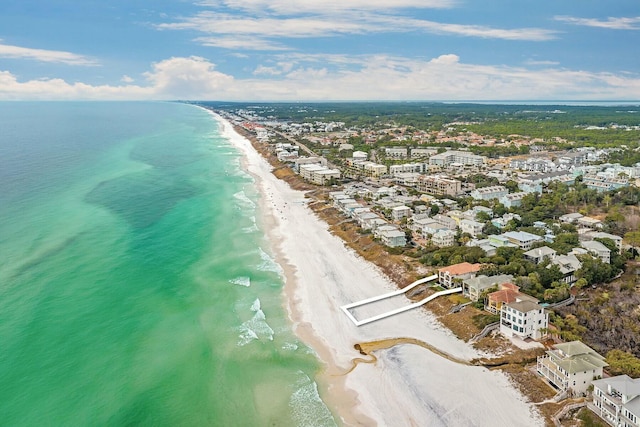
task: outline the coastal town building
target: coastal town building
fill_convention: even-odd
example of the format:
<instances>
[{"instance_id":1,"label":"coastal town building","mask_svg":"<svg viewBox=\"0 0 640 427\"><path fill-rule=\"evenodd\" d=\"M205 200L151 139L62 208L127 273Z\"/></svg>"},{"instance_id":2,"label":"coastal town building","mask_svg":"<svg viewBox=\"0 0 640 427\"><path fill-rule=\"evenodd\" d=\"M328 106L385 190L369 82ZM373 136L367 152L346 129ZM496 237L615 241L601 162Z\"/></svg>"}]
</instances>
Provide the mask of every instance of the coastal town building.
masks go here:
<instances>
[{"instance_id":1,"label":"coastal town building","mask_svg":"<svg viewBox=\"0 0 640 427\"><path fill-rule=\"evenodd\" d=\"M463 295L473 301L478 301L483 293L492 288L496 288L505 283L509 283L513 282L514 278L512 275L505 275L504 274L492 276L480 275L476 277L469 278L462 281Z\"/></svg>"},{"instance_id":2,"label":"coastal town building","mask_svg":"<svg viewBox=\"0 0 640 427\"><path fill-rule=\"evenodd\" d=\"M395 226L388 224L377 227L374 232L374 236L380 239L383 244L389 247L401 247L406 245L406 237L405 233L400 230Z\"/></svg>"},{"instance_id":3,"label":"coastal town building","mask_svg":"<svg viewBox=\"0 0 640 427\"><path fill-rule=\"evenodd\" d=\"M397 206L391 209L391 216L392 220L397 221L402 220L400 219L408 217L411 215L412 211L409 207L403 205L401 206Z\"/></svg>"},{"instance_id":4,"label":"coastal town building","mask_svg":"<svg viewBox=\"0 0 640 427\"><path fill-rule=\"evenodd\" d=\"M604 357L599 354L594 350L580 341L574 341L552 345L554 346L543 356L537 358L537 372L546 379L553 386L562 391L570 391L575 395L580 395L585 393L593 380L603 376L603 368L608 366Z\"/></svg>"},{"instance_id":5,"label":"coastal town building","mask_svg":"<svg viewBox=\"0 0 640 427\"><path fill-rule=\"evenodd\" d=\"M443 175L422 175L418 178L417 185L417 189L418 191L433 195L440 195L455 196L461 192L461 182Z\"/></svg>"},{"instance_id":6,"label":"coastal town building","mask_svg":"<svg viewBox=\"0 0 640 427\"><path fill-rule=\"evenodd\" d=\"M460 285L464 279L468 279L475 276L476 273L482 268L482 264L473 264L466 262L455 264L447 267L443 267L438 270L438 277L440 285L446 288L453 288Z\"/></svg>"},{"instance_id":7,"label":"coastal town building","mask_svg":"<svg viewBox=\"0 0 640 427\"><path fill-rule=\"evenodd\" d=\"M324 166L313 164L308 164L304 165L300 165L300 173L301 177L314 184L319 185L325 185L330 182L333 182L340 179L341 175L340 171L336 169L330 169Z\"/></svg>"},{"instance_id":8,"label":"coastal town building","mask_svg":"<svg viewBox=\"0 0 640 427\"><path fill-rule=\"evenodd\" d=\"M529 338L537 340L544 336L548 327L548 314L536 299L527 295L520 293L513 302L507 302L502 304L500 312L500 333L507 337L518 337L523 340Z\"/></svg>"},{"instance_id":9,"label":"coastal town building","mask_svg":"<svg viewBox=\"0 0 640 427\"><path fill-rule=\"evenodd\" d=\"M586 241L582 242L582 247L589 251L593 255L598 258L603 262L609 264L611 263L611 250L606 247L605 245L598 241L595 240L591 241Z\"/></svg>"},{"instance_id":10,"label":"coastal town building","mask_svg":"<svg viewBox=\"0 0 640 427\"><path fill-rule=\"evenodd\" d=\"M538 235L526 232L520 231L510 231L512 232L507 232L502 235L511 243L518 246L521 249L528 251L534 243L544 241L543 237Z\"/></svg>"},{"instance_id":11,"label":"coastal town building","mask_svg":"<svg viewBox=\"0 0 640 427\"><path fill-rule=\"evenodd\" d=\"M582 264L575 254L569 254L565 255L559 255L552 259L548 267L550 267L553 265L557 265L560 271L563 275L561 280L566 283L571 284L577 281L577 278L575 274L582 266Z\"/></svg>"},{"instance_id":12,"label":"coastal town building","mask_svg":"<svg viewBox=\"0 0 640 427\"><path fill-rule=\"evenodd\" d=\"M600 379L592 381L593 389L593 402L587 407L610 425L616 427L640 427L640 378L633 379L626 375L619 375L618 376Z\"/></svg>"},{"instance_id":13,"label":"coastal town building","mask_svg":"<svg viewBox=\"0 0 640 427\"><path fill-rule=\"evenodd\" d=\"M431 239L431 243L435 245L440 247L444 247L453 246L455 243L455 238L456 234L454 231L447 229L440 229L433 233Z\"/></svg>"},{"instance_id":14,"label":"coastal town building","mask_svg":"<svg viewBox=\"0 0 640 427\"><path fill-rule=\"evenodd\" d=\"M546 246L542 246L528 251L523 253L524 259L532 262L535 264L539 264L545 260L550 260L554 259L557 253L555 250Z\"/></svg>"},{"instance_id":15,"label":"coastal town building","mask_svg":"<svg viewBox=\"0 0 640 427\"><path fill-rule=\"evenodd\" d=\"M508 190L505 186L497 185L493 186L478 188L470 192L470 196L476 200L486 200L499 199L509 194Z\"/></svg>"},{"instance_id":16,"label":"coastal town building","mask_svg":"<svg viewBox=\"0 0 640 427\"><path fill-rule=\"evenodd\" d=\"M512 283L503 283L498 285L498 290L487 295L485 301L484 309L493 314L499 314L504 303L505 304L525 300L537 302L537 299L528 295L521 293L518 286Z\"/></svg>"},{"instance_id":17,"label":"coastal town building","mask_svg":"<svg viewBox=\"0 0 640 427\"><path fill-rule=\"evenodd\" d=\"M446 167L457 164L462 165L483 166L486 162L486 157L475 155L470 152L451 150L443 153L434 155L429 158L429 163L430 165Z\"/></svg>"},{"instance_id":18,"label":"coastal town building","mask_svg":"<svg viewBox=\"0 0 640 427\"><path fill-rule=\"evenodd\" d=\"M485 224L477 221L466 219L460 220L460 229L462 233L466 233L470 234L474 238L481 234Z\"/></svg>"},{"instance_id":19,"label":"coastal town building","mask_svg":"<svg viewBox=\"0 0 640 427\"><path fill-rule=\"evenodd\" d=\"M408 151L407 147L385 147L384 151L387 158L394 159L406 159L408 156Z\"/></svg>"}]
</instances>

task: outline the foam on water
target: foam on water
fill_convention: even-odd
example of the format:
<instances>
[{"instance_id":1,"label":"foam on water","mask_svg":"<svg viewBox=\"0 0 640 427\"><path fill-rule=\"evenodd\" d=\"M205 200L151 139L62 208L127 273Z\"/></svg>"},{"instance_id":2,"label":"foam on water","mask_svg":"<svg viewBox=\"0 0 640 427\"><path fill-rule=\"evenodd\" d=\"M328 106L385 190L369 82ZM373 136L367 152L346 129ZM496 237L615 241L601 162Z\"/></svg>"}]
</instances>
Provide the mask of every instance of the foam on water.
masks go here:
<instances>
[{"instance_id":1,"label":"foam on water","mask_svg":"<svg viewBox=\"0 0 640 427\"><path fill-rule=\"evenodd\" d=\"M239 346L243 346L255 340L265 341L263 340L273 341L274 334L274 330L270 327L266 321L266 317L261 308L261 303L258 297L252 304L250 308L251 311L255 312L254 316L249 320L243 323L240 327L240 332L238 344Z\"/></svg>"},{"instance_id":2,"label":"foam on water","mask_svg":"<svg viewBox=\"0 0 640 427\"><path fill-rule=\"evenodd\" d=\"M241 276L230 280L229 282L232 284L240 286L249 287L251 286L251 282L250 277L245 276Z\"/></svg>"},{"instance_id":3,"label":"foam on water","mask_svg":"<svg viewBox=\"0 0 640 427\"><path fill-rule=\"evenodd\" d=\"M299 379L295 385L296 389L293 393L290 400L290 405L297 427L313 427L336 426L333 416L320 397L318 391L316 383L307 376L304 372L299 371Z\"/></svg>"},{"instance_id":4,"label":"foam on water","mask_svg":"<svg viewBox=\"0 0 640 427\"><path fill-rule=\"evenodd\" d=\"M259 248L259 252L262 263L256 267L261 271L268 271L276 273L282 276L284 272L281 266L269 255L261 248Z\"/></svg>"}]
</instances>

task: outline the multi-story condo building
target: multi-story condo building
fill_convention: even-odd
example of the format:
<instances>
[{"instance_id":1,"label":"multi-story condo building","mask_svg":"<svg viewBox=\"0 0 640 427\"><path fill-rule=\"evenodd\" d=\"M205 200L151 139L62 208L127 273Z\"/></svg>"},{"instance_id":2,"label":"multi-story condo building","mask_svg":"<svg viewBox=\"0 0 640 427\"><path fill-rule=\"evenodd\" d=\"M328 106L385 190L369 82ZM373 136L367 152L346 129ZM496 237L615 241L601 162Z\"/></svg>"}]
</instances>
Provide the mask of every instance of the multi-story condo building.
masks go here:
<instances>
[{"instance_id":1,"label":"multi-story condo building","mask_svg":"<svg viewBox=\"0 0 640 427\"><path fill-rule=\"evenodd\" d=\"M486 156L479 156L469 152L452 150L453 151L447 151L443 153L434 155L429 158L429 164L437 166L449 166L455 163L463 165L481 166L486 163Z\"/></svg>"},{"instance_id":2,"label":"multi-story condo building","mask_svg":"<svg viewBox=\"0 0 640 427\"><path fill-rule=\"evenodd\" d=\"M434 195L443 195L454 196L461 192L461 182L457 180L449 178L443 175L423 175L418 178L417 189L422 192Z\"/></svg>"},{"instance_id":3,"label":"multi-story condo building","mask_svg":"<svg viewBox=\"0 0 640 427\"><path fill-rule=\"evenodd\" d=\"M632 379L626 375L605 378L593 381L593 405L587 406L610 425L616 427L640 427L640 378L636 379Z\"/></svg>"},{"instance_id":4,"label":"multi-story condo building","mask_svg":"<svg viewBox=\"0 0 640 427\"><path fill-rule=\"evenodd\" d=\"M509 193L507 188L500 185L495 185L497 186L492 186L480 188L471 191L470 196L477 200L484 200L499 199L505 196Z\"/></svg>"},{"instance_id":5,"label":"multi-story condo building","mask_svg":"<svg viewBox=\"0 0 640 427\"><path fill-rule=\"evenodd\" d=\"M537 369L538 373L548 380L554 387L562 391L570 391L577 395L586 393L587 389L594 379L601 378L603 374L603 368L607 366L605 358L583 343L579 341L570 342L553 345L551 350L547 351L545 356L538 357L537 362Z\"/></svg>"}]
</instances>

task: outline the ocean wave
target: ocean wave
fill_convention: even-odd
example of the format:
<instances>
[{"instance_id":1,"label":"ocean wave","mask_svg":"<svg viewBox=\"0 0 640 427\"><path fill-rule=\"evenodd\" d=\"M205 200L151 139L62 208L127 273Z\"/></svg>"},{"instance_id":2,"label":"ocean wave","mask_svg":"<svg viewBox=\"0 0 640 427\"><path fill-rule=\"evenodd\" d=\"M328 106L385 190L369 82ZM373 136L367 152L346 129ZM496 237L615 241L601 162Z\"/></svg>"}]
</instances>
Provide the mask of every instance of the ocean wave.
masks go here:
<instances>
[{"instance_id":1,"label":"ocean wave","mask_svg":"<svg viewBox=\"0 0 640 427\"><path fill-rule=\"evenodd\" d=\"M238 201L240 205L246 207L254 208L257 206L256 205L253 201L248 198L245 192L241 190L233 195L234 198Z\"/></svg>"},{"instance_id":2,"label":"ocean wave","mask_svg":"<svg viewBox=\"0 0 640 427\"><path fill-rule=\"evenodd\" d=\"M250 287L251 284L250 277L245 276L241 276L236 278L229 280L230 283L237 285L246 287Z\"/></svg>"},{"instance_id":3,"label":"ocean wave","mask_svg":"<svg viewBox=\"0 0 640 427\"><path fill-rule=\"evenodd\" d=\"M269 255L261 248L259 248L259 251L262 262L261 264L257 266L257 269L261 271L268 271L276 273L282 276L284 272L281 266Z\"/></svg>"},{"instance_id":4,"label":"ocean wave","mask_svg":"<svg viewBox=\"0 0 640 427\"><path fill-rule=\"evenodd\" d=\"M282 349L288 351L295 351L299 348L298 344L294 343L286 342L282 345Z\"/></svg>"},{"instance_id":5,"label":"ocean wave","mask_svg":"<svg viewBox=\"0 0 640 427\"><path fill-rule=\"evenodd\" d=\"M253 215L250 217L249 218L252 223L252 225L247 227L243 227L242 230L243 233L253 233L259 231L259 229L257 225L256 217Z\"/></svg>"},{"instance_id":6,"label":"ocean wave","mask_svg":"<svg viewBox=\"0 0 640 427\"><path fill-rule=\"evenodd\" d=\"M254 316L249 320L243 323L240 327L240 332L238 344L240 346L246 345L255 340L266 341L264 340L273 341L274 331L267 323L265 314L261 309L260 299L258 297L250 307L251 311L255 312Z\"/></svg>"},{"instance_id":7,"label":"ocean wave","mask_svg":"<svg viewBox=\"0 0 640 427\"><path fill-rule=\"evenodd\" d=\"M298 380L295 385L296 389L291 396L289 404L295 421L297 426L310 427L334 427L337 425L331 413L319 395L316 383L307 376L304 372L300 371Z\"/></svg>"}]
</instances>

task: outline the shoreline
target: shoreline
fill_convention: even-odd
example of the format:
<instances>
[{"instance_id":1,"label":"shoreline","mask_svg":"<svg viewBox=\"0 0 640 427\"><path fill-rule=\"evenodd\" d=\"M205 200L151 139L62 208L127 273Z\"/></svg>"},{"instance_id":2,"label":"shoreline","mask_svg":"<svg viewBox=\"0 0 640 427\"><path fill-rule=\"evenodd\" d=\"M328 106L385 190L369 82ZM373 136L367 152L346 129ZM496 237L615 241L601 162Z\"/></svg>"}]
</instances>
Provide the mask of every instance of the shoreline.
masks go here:
<instances>
[{"instance_id":1,"label":"shoreline","mask_svg":"<svg viewBox=\"0 0 640 427\"><path fill-rule=\"evenodd\" d=\"M231 123L207 109L222 127L222 134L243 154L243 166L255 179L262 197L260 201L265 230L278 263L283 267L285 279L284 293L286 309L296 335L315 351L323 367L317 378L322 399L343 425L459 425L495 425L498 420L507 425L543 425L542 418L501 372L490 371L484 368L458 365L426 350L408 345L400 345L377 353L375 363L353 365L353 360L361 355L353 348L356 343L386 339L405 338L421 340L464 361L483 356L444 328L433 315L423 310L415 310L358 328L351 323L340 309L339 305L398 289L376 266L361 258L328 230L328 225L319 219L306 205L304 194L273 175L273 168L245 137L237 133Z\"/></svg>"}]
</instances>

